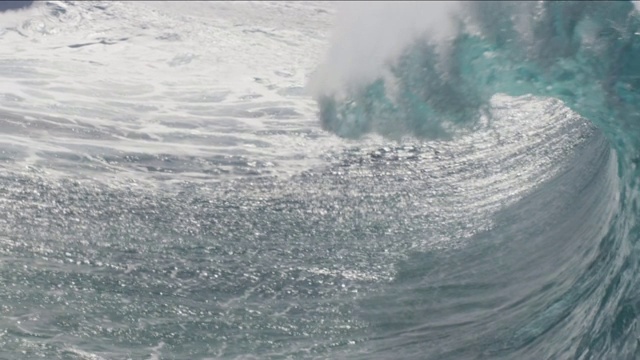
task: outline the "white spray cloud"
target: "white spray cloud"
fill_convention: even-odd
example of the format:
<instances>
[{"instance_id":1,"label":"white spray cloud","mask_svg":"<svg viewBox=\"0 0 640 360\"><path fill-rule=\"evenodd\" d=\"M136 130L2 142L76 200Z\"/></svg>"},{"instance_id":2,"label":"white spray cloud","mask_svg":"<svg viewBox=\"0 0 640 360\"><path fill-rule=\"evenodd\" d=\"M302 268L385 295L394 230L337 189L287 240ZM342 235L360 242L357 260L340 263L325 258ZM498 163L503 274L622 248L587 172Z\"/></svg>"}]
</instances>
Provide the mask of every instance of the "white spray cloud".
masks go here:
<instances>
[{"instance_id":1,"label":"white spray cloud","mask_svg":"<svg viewBox=\"0 0 640 360\"><path fill-rule=\"evenodd\" d=\"M385 65L398 58L402 51L418 36L426 34L438 41L453 35L454 31L452 14L460 9L460 2L446 1L413 2L407 1L386 1L384 2L347 2L338 4L335 25L331 40L331 44L324 62L319 67L312 77L309 84L310 89L315 95L339 92L347 84L354 86L368 82L384 74Z\"/></svg>"}]
</instances>

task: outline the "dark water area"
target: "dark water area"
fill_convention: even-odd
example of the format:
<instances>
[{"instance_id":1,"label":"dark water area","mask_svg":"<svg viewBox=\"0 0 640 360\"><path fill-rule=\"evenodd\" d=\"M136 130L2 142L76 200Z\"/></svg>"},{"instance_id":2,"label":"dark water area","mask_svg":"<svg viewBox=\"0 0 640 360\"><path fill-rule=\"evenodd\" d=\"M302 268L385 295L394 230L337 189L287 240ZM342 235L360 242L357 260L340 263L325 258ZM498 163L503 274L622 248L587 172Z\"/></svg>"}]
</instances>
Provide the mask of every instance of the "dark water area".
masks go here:
<instances>
[{"instance_id":1,"label":"dark water area","mask_svg":"<svg viewBox=\"0 0 640 360\"><path fill-rule=\"evenodd\" d=\"M23 0L25 1L8 0L0 2L0 12L2 12L10 10L18 10L27 8L33 5L33 1Z\"/></svg>"}]
</instances>

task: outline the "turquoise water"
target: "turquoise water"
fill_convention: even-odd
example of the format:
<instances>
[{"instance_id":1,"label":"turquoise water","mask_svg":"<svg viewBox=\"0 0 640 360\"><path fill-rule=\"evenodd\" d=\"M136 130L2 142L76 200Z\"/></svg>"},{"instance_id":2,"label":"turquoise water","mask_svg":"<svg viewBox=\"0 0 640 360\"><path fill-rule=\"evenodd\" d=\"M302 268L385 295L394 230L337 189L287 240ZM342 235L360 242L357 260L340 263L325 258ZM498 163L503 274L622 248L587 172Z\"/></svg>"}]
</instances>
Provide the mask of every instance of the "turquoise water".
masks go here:
<instances>
[{"instance_id":1,"label":"turquoise water","mask_svg":"<svg viewBox=\"0 0 640 360\"><path fill-rule=\"evenodd\" d=\"M398 333L386 342L391 350L396 342L410 344L416 348L415 358L559 358L630 359L639 357L637 337L638 196L637 180L638 128L638 87L640 44L638 13L631 2L548 2L538 3L477 2L466 7L468 16L457 25L460 29L452 43L444 65L438 61L437 47L426 40L417 40L390 69L395 80L393 97L386 89L389 85L382 78L367 85L351 88L346 96L323 95L319 97L322 121L325 128L347 137L358 137L370 131L395 136L400 132L427 138L451 137L457 127L469 127L486 114L488 100L496 93L514 95L531 94L556 98L592 122L603 132L614 153L606 147L589 146L574 165L579 168L582 161L589 161L598 170L588 184L572 183L586 175L568 172L543 187L523 204L499 213L503 226L481 236L473 243L492 243L493 252L473 247L453 278L472 286L467 292L459 282L456 296L470 297L469 302L460 304L462 312L470 311L468 316L452 313L460 322L452 324L447 320L437 332L429 323L417 322L409 332L411 339L403 339ZM432 285L426 276L409 286L420 304ZM570 198L560 216L555 214L551 225L547 218L558 200L555 190ZM433 258L419 255L408 273L425 271ZM431 344L452 343L436 351L421 342L433 338ZM514 286L510 299L499 298L500 291ZM420 306L426 316L440 316L432 308ZM496 262L504 264L503 272L495 273ZM541 272L549 271L549 282L543 282ZM526 25L522 26L522 15L530 15ZM501 281L503 276L513 277L513 283ZM571 255L563 259L557 257L569 250ZM454 258L466 256L456 252ZM477 276L484 281L473 281Z\"/></svg>"},{"instance_id":2,"label":"turquoise water","mask_svg":"<svg viewBox=\"0 0 640 360\"><path fill-rule=\"evenodd\" d=\"M321 5L271 4L257 10L241 7L194 8L193 13L256 20L247 26L193 21L182 29L185 18L143 12L138 4L47 3L44 32L32 16L22 26L1 34L11 46L24 51L22 35L39 51L64 43L68 53L52 52L56 61L38 60L17 51L0 62L3 85L0 100L0 204L0 359L638 359L638 317L637 90L640 21L631 2L560 2L528 3L478 2L468 6L444 68L436 61L438 48L425 39L414 41L391 70L395 78L393 96L384 78L342 93L317 96L320 120L307 112L291 67L268 75L246 77L244 71L261 71L250 66L230 77L228 89L210 88L200 58L227 67L216 50L197 52L198 36L212 36L239 63L251 61L240 46L254 40L283 44L294 54L312 52L295 32L279 32L258 15L296 12L313 20L325 14ZM136 71L163 66L155 56L166 61L161 82L131 73L104 83L85 61L101 61L121 70L143 63ZM119 23L140 33L131 40L114 36L90 46L77 47L77 32L120 31ZM197 45L176 58L164 54L164 46L180 49L191 41ZM535 14L526 30L508 20L523 14ZM306 20L302 40L317 35Z\"/></svg>"}]
</instances>

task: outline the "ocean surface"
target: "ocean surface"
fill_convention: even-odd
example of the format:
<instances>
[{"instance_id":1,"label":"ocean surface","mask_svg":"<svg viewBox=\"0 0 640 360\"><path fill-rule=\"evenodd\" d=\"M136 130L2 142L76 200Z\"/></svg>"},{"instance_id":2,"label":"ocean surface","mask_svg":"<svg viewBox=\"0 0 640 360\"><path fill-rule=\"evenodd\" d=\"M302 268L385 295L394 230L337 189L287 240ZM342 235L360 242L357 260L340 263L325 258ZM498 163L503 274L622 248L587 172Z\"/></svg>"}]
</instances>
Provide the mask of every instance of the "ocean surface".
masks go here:
<instances>
[{"instance_id":1,"label":"ocean surface","mask_svg":"<svg viewBox=\"0 0 640 360\"><path fill-rule=\"evenodd\" d=\"M43 1L2 3L0 16L0 359L185 359L561 359L640 360L640 200L637 165L640 160L640 12L634 2L418 2L412 3Z\"/></svg>"}]
</instances>

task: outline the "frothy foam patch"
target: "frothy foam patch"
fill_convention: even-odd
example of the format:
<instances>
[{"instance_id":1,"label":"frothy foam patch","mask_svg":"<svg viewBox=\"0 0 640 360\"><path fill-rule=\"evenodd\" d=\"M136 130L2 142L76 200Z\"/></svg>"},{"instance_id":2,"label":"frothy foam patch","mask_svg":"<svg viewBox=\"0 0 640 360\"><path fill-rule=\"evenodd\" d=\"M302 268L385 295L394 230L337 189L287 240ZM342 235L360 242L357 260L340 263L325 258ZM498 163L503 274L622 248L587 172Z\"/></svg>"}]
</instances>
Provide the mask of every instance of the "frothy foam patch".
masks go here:
<instances>
[{"instance_id":1,"label":"frothy foam patch","mask_svg":"<svg viewBox=\"0 0 640 360\"><path fill-rule=\"evenodd\" d=\"M176 2L82 2L42 1L24 10L0 13L0 37L8 50L0 58L0 120L3 130L0 139L0 160L13 171L22 172L26 168L46 171L51 176L84 176L109 182L129 178L136 181L214 181L221 178L251 176L288 176L322 163L321 154L328 148L345 146L343 142L320 129L317 122L315 101L302 91L307 75L317 64L326 43L325 34L331 25L332 5L317 3L195 3L185 6ZM287 54L287 62L282 62L282 54Z\"/></svg>"},{"instance_id":2,"label":"frothy foam patch","mask_svg":"<svg viewBox=\"0 0 640 360\"><path fill-rule=\"evenodd\" d=\"M40 4L29 1L2 1L0 4L0 36L8 29L16 28L29 19L36 15L40 12L39 6Z\"/></svg>"}]
</instances>

